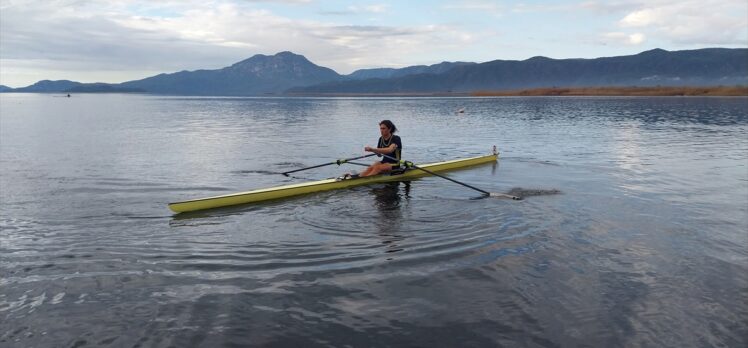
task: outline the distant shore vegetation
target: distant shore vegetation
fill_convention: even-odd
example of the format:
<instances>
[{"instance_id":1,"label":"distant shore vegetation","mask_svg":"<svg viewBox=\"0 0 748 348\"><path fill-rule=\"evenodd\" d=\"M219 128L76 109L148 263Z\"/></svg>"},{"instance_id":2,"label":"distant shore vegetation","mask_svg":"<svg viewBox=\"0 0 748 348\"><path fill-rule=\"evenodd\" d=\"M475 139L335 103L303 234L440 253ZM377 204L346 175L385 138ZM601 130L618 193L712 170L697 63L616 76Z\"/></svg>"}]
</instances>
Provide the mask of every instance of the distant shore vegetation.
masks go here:
<instances>
[{"instance_id":1,"label":"distant shore vegetation","mask_svg":"<svg viewBox=\"0 0 748 348\"><path fill-rule=\"evenodd\" d=\"M748 86L725 86L703 87L598 87L576 88L562 88L558 87L526 89L518 90L501 90L497 91L487 90L475 91L470 93L471 96L748 96Z\"/></svg>"}]
</instances>

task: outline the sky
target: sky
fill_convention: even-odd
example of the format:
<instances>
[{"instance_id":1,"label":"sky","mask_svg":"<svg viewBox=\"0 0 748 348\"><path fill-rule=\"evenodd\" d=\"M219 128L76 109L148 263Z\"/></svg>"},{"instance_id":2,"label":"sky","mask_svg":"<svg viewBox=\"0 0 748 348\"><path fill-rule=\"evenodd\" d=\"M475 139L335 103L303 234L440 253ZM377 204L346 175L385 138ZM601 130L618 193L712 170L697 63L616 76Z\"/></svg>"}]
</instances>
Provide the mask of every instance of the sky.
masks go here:
<instances>
[{"instance_id":1,"label":"sky","mask_svg":"<svg viewBox=\"0 0 748 348\"><path fill-rule=\"evenodd\" d=\"M306 56L313 63L347 74L361 68L400 67L449 61L484 62L494 60L522 60L537 56L556 58L591 58L634 54L651 49L681 50L711 47L748 48L748 0L557 0L535 1L438 0L430 1L220 0L149 1L133 0L86 1L82 0L0 0L0 84L12 87L23 87L44 79L116 83L184 70L219 69L258 54L271 55L285 50Z\"/></svg>"}]
</instances>

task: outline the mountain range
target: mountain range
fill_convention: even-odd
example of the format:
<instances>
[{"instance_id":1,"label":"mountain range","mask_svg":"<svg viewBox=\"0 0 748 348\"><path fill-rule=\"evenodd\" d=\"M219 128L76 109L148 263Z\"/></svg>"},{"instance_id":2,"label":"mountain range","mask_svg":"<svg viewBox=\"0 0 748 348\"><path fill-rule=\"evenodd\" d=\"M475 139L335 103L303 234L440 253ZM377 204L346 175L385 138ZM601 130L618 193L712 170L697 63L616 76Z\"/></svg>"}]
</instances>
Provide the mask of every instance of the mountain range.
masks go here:
<instances>
[{"instance_id":1,"label":"mountain range","mask_svg":"<svg viewBox=\"0 0 748 348\"><path fill-rule=\"evenodd\" d=\"M175 95L249 96L253 95L379 93L462 93L480 90L503 90L542 87L650 86L691 86L748 85L748 49L707 48L694 50L670 51L655 49L634 55L588 59L553 59L545 57L535 57L525 60L496 60L482 63L464 62L444 62L428 66L420 65L396 69L388 68L362 69L347 75L341 75L331 69L314 64L303 56L289 52L281 52L271 56L259 54L224 68L212 70L180 71L117 84L99 83L83 83L65 80L55 81L43 80L29 86L15 89L0 85L0 92L77 92L134 92Z\"/></svg>"}]
</instances>

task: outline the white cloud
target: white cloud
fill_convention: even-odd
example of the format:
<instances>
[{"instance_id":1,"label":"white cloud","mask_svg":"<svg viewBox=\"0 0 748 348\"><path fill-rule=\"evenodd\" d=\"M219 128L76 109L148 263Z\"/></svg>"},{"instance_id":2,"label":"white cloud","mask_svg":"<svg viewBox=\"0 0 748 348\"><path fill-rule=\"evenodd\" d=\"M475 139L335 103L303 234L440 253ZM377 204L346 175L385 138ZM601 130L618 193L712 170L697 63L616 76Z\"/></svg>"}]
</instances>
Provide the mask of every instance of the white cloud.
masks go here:
<instances>
[{"instance_id":1,"label":"white cloud","mask_svg":"<svg viewBox=\"0 0 748 348\"><path fill-rule=\"evenodd\" d=\"M631 37L633 31L642 34L644 41L656 43L664 48L674 49L697 48L707 46L748 47L748 0L626 0L598 1L594 0L581 3L580 9L588 10L600 16L615 18L605 31L610 32L599 35L605 43L618 42L631 44L640 40L636 37Z\"/></svg>"},{"instance_id":2,"label":"white cloud","mask_svg":"<svg viewBox=\"0 0 748 348\"><path fill-rule=\"evenodd\" d=\"M214 69L227 66L257 53L268 54L289 50L304 55L316 64L330 67L341 73L348 73L358 68L380 66L386 64L401 66L430 62L424 56L440 56L439 51L453 51L464 43L476 40L474 33L443 25L399 26L374 26L348 25L310 20L291 19L260 8L250 3L235 3L224 1L205 3L196 1L143 3L131 0L123 0L91 6L88 2L66 3L60 11L48 11L48 3L3 3L2 18L0 22L0 56L3 83L14 86L27 85L41 79L29 75L29 71L85 82L94 80L81 80L81 76L97 77L106 76L107 71L121 80L104 82L120 82L128 79L126 72L132 72L132 79L143 78L143 71L171 72L183 70ZM372 7L369 11L384 11L387 7ZM69 71L69 76L61 76L62 71ZM34 68L22 62L33 62ZM12 82L22 78L24 82Z\"/></svg>"},{"instance_id":3,"label":"white cloud","mask_svg":"<svg viewBox=\"0 0 748 348\"><path fill-rule=\"evenodd\" d=\"M530 14L534 13L555 12L567 12L576 11L578 8L578 4L560 3L551 4L547 3L532 4L524 3L517 3L512 6L512 13L521 13Z\"/></svg>"},{"instance_id":4,"label":"white cloud","mask_svg":"<svg viewBox=\"0 0 748 348\"><path fill-rule=\"evenodd\" d=\"M637 45L641 44L646 40L646 36L641 33L636 33L630 34L622 32L609 32L601 35L601 39L600 41L604 44L616 44L633 45Z\"/></svg>"},{"instance_id":5,"label":"white cloud","mask_svg":"<svg viewBox=\"0 0 748 348\"><path fill-rule=\"evenodd\" d=\"M342 15L346 15L371 14L379 14L386 13L389 9L389 5L385 4L371 4L373 5L359 6L353 5L347 6L345 10L339 11L324 11L323 14Z\"/></svg>"},{"instance_id":6,"label":"white cloud","mask_svg":"<svg viewBox=\"0 0 748 348\"><path fill-rule=\"evenodd\" d=\"M505 14L506 8L499 3L495 1L485 0L470 0L468 1L462 1L448 4L443 6L443 9L450 10L475 11L484 13L488 13L492 14L496 16L501 16Z\"/></svg>"},{"instance_id":7,"label":"white cloud","mask_svg":"<svg viewBox=\"0 0 748 348\"><path fill-rule=\"evenodd\" d=\"M635 34L630 34L628 37L630 43L635 45L640 44L644 42L646 38L644 34L640 33L633 33Z\"/></svg>"},{"instance_id":8,"label":"white cloud","mask_svg":"<svg viewBox=\"0 0 748 348\"><path fill-rule=\"evenodd\" d=\"M485 0L470 0L466 1L461 1L453 2L443 5L442 8L446 10L452 10L469 11L479 13L486 13L500 17L510 13L521 13L526 14L548 12L571 11L577 8L577 5L565 3L557 3L553 4L545 3L534 4L521 2L512 4L503 4L499 1Z\"/></svg>"},{"instance_id":9,"label":"white cloud","mask_svg":"<svg viewBox=\"0 0 748 348\"><path fill-rule=\"evenodd\" d=\"M642 6L646 2L642 1L620 0L618 1L587 1L579 4L580 8L588 10L598 14L619 14L633 11Z\"/></svg>"},{"instance_id":10,"label":"white cloud","mask_svg":"<svg viewBox=\"0 0 748 348\"><path fill-rule=\"evenodd\" d=\"M638 27L647 26L652 24L658 21L658 12L654 9L644 9L642 10L634 11L623 18L620 22L621 25L625 27Z\"/></svg>"},{"instance_id":11,"label":"white cloud","mask_svg":"<svg viewBox=\"0 0 748 348\"><path fill-rule=\"evenodd\" d=\"M748 42L748 3L744 0L692 0L670 1L659 0L638 4L635 9L628 11L618 23L620 28L635 28L640 31L646 31L649 36L658 38L675 44L692 45L734 45L745 46Z\"/></svg>"},{"instance_id":12,"label":"white cloud","mask_svg":"<svg viewBox=\"0 0 748 348\"><path fill-rule=\"evenodd\" d=\"M376 13L384 13L388 11L389 5L383 4L377 4L373 5L365 6L365 10L369 12Z\"/></svg>"}]
</instances>

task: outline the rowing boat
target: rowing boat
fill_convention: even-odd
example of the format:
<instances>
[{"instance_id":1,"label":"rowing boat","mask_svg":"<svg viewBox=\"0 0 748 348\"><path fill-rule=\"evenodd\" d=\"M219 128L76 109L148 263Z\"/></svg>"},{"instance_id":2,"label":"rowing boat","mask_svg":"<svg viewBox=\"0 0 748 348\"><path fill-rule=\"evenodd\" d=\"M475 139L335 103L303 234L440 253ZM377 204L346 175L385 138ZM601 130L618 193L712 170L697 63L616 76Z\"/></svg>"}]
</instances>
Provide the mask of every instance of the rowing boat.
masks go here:
<instances>
[{"instance_id":1,"label":"rowing boat","mask_svg":"<svg viewBox=\"0 0 748 348\"><path fill-rule=\"evenodd\" d=\"M171 203L169 203L169 208L173 211L178 213L209 209L264 201L289 197L305 194L377 183L410 179L428 175L425 171L414 168L408 168L397 174L383 174L374 176L345 179L327 179L303 183L272 187L237 193ZM498 158L497 152L487 155L421 165L418 167L435 172L441 172L460 169L481 164L496 162Z\"/></svg>"},{"instance_id":2,"label":"rowing boat","mask_svg":"<svg viewBox=\"0 0 748 348\"><path fill-rule=\"evenodd\" d=\"M384 182L405 180L430 175L423 170L415 168L408 168L398 174L384 174L366 177L359 177L341 180L337 179L328 179L303 183L272 187L237 193L171 203L169 203L169 208L173 211L178 213L209 209L264 201L289 197L316 192L331 190ZM481 164L496 162L498 158L497 152L487 155L420 165L418 167L435 172L441 172L460 169Z\"/></svg>"}]
</instances>

